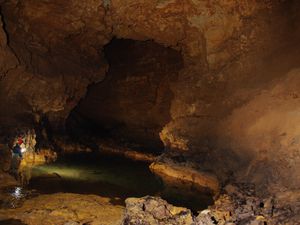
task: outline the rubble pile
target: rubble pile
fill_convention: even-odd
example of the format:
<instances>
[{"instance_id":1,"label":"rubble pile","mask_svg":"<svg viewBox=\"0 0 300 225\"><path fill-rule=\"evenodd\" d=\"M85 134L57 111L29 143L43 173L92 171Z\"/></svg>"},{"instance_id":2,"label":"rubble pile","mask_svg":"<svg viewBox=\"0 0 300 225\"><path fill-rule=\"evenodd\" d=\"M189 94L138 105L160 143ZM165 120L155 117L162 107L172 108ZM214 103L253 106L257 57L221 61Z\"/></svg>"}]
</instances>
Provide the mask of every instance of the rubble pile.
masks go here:
<instances>
[{"instance_id":1,"label":"rubble pile","mask_svg":"<svg viewBox=\"0 0 300 225\"><path fill-rule=\"evenodd\" d=\"M163 224L176 225L180 224L193 225L232 225L236 224L251 225L282 224L299 224L300 214L300 192L283 192L279 195L266 198L261 198L255 195L255 186L251 184L230 184L225 187L222 194L218 197L212 206L205 210L199 212L198 216L194 215L191 210L171 205L164 200L158 197L152 197L148 196L141 198L130 198L126 200L126 210L123 225L138 225Z\"/></svg>"}]
</instances>

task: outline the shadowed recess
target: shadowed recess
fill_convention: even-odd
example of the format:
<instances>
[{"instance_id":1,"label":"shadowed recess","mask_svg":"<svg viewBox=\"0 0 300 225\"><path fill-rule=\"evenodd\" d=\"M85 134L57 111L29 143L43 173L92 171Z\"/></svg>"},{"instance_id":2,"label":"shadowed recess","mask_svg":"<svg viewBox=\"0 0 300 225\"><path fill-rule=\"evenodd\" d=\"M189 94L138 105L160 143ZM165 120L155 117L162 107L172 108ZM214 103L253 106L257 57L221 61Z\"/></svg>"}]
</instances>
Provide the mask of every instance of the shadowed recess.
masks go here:
<instances>
[{"instance_id":1,"label":"shadowed recess","mask_svg":"<svg viewBox=\"0 0 300 225\"><path fill-rule=\"evenodd\" d=\"M137 41L126 39L113 39L109 44L104 47L105 56L109 64L109 69L103 81L90 87L86 96L70 116L69 122L72 128L84 127L91 130L95 133L102 137L109 137L117 140L123 142L131 143L131 146L140 150L148 150L157 152L163 149L163 145L159 137L159 133L165 125L171 120L170 115L170 108L173 95L171 88L172 82L176 81L178 73L183 65L181 53L173 49L162 46L152 41Z\"/></svg>"}]
</instances>

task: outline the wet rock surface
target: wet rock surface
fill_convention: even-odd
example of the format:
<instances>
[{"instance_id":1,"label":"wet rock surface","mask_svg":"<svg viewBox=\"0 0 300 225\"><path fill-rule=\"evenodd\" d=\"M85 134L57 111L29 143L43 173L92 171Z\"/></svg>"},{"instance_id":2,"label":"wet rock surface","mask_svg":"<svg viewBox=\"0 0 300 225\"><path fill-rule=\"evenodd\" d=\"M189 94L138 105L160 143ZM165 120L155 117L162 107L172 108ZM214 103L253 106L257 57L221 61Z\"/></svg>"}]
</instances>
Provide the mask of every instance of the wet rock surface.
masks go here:
<instances>
[{"instance_id":1,"label":"wet rock surface","mask_svg":"<svg viewBox=\"0 0 300 225\"><path fill-rule=\"evenodd\" d=\"M121 223L123 211L123 207L119 206L115 206L110 203L108 198L103 198L98 196L88 195L64 194L55 194L51 195L42 195L26 201L21 208L6 210L0 210L0 220L17 219L28 225L33 225L42 224L46 225L54 224L58 225L71 224L112 225L116 225Z\"/></svg>"},{"instance_id":2,"label":"wet rock surface","mask_svg":"<svg viewBox=\"0 0 300 225\"><path fill-rule=\"evenodd\" d=\"M220 190L224 183L228 182L228 177L232 176L231 168L236 165L233 161L232 165L224 166L224 162L230 159L234 159L234 156L227 154L227 156L222 154L216 157L214 150L205 148L201 152L197 153L188 151L184 152L173 151L167 150L154 161L150 166L151 171L163 179L165 183L169 183L173 185L177 185L181 187L185 187L186 189L197 190L197 189L202 192L210 193L214 195L218 194ZM214 162L214 167L212 167L212 162Z\"/></svg>"},{"instance_id":3,"label":"wet rock surface","mask_svg":"<svg viewBox=\"0 0 300 225\"><path fill-rule=\"evenodd\" d=\"M97 144L99 152L102 154L112 155L119 156L134 160L135 161L152 162L156 160L158 156L157 154L143 151L137 151L133 149L129 146L126 146L126 144L119 144L112 140L104 140L99 139L94 142ZM137 148L140 146L136 146Z\"/></svg>"},{"instance_id":4,"label":"wet rock surface","mask_svg":"<svg viewBox=\"0 0 300 225\"><path fill-rule=\"evenodd\" d=\"M0 189L0 202L1 200L0 208L3 210L20 208L24 203L25 201L34 197L38 196L38 192L37 192L34 190L29 190L21 186L19 185L21 184L17 184L13 186L8 186L4 188Z\"/></svg>"},{"instance_id":5,"label":"wet rock surface","mask_svg":"<svg viewBox=\"0 0 300 225\"><path fill-rule=\"evenodd\" d=\"M175 164L158 162L154 162L149 166L151 171L159 176L167 182L180 183L195 189L208 192L207 193L211 192L215 194L219 192L220 187L219 182L216 177L212 174L193 169L193 168L186 166L183 167Z\"/></svg>"},{"instance_id":6,"label":"wet rock surface","mask_svg":"<svg viewBox=\"0 0 300 225\"><path fill-rule=\"evenodd\" d=\"M114 140L110 139L83 137L80 139L80 143L75 140L68 137L61 136L53 138L55 146L59 149L61 155L67 154L90 153L104 155L108 155L120 157L124 157L136 161L151 162L155 161L158 156L155 154L150 153L141 151L136 151L129 147L124 143L119 143ZM136 146L137 149L140 146Z\"/></svg>"},{"instance_id":7,"label":"wet rock surface","mask_svg":"<svg viewBox=\"0 0 300 225\"><path fill-rule=\"evenodd\" d=\"M0 208L3 209L7 209L20 207L26 199L29 196L31 192L29 190L28 192L24 190L23 189L20 185L15 178L7 173L0 171Z\"/></svg>"}]
</instances>

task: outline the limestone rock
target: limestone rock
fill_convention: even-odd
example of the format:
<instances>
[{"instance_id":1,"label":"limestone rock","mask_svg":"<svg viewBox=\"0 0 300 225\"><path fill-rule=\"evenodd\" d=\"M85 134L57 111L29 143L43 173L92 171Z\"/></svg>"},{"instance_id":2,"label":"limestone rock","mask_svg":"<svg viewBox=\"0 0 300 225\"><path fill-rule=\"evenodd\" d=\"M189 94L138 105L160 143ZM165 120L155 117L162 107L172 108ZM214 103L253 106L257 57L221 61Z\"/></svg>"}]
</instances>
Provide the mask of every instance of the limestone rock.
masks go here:
<instances>
[{"instance_id":1,"label":"limestone rock","mask_svg":"<svg viewBox=\"0 0 300 225\"><path fill-rule=\"evenodd\" d=\"M206 172L202 172L185 166L184 167L179 165L160 162L153 162L150 166L151 171L156 174L158 175L163 179L167 180L171 180L175 183L183 183L189 186L202 191L205 190L212 193L216 194L219 192L220 186L218 181L216 177L213 175Z\"/></svg>"},{"instance_id":2,"label":"limestone rock","mask_svg":"<svg viewBox=\"0 0 300 225\"><path fill-rule=\"evenodd\" d=\"M136 151L127 147L122 146L117 144L113 141L102 140L98 140L96 141L99 148L99 152L102 154L104 154L120 156L137 161L150 162L150 163L154 161L158 157L155 155L150 153L138 151Z\"/></svg>"},{"instance_id":3,"label":"limestone rock","mask_svg":"<svg viewBox=\"0 0 300 225\"><path fill-rule=\"evenodd\" d=\"M80 143L65 136L60 136L58 137L56 136L52 138L56 147L59 148L61 154L91 153L92 152L107 155L119 156L134 160L134 161L153 162L157 157L153 154L144 152L136 151L120 144L116 143L116 141L111 140L107 139L93 138L86 137L81 136Z\"/></svg>"},{"instance_id":4,"label":"limestone rock","mask_svg":"<svg viewBox=\"0 0 300 225\"><path fill-rule=\"evenodd\" d=\"M299 92L300 78L299 80L300 70L296 69L288 73L284 77L273 82L264 90L260 92L249 102L236 110L228 117L220 128L220 132L226 132L226 141L220 137L220 142L226 148L235 149L236 155L240 154L240 158L248 158L248 163L245 170L240 170L238 174L238 179L243 179L246 181L256 183L262 195L266 194L266 189L270 192L276 191L274 185L270 186L267 184L271 183L293 189L299 187L300 170L299 163L300 156L299 145L300 136L299 135L300 129L299 125L300 123L298 114L300 103ZM288 176L283 174L289 174Z\"/></svg>"},{"instance_id":5,"label":"limestone rock","mask_svg":"<svg viewBox=\"0 0 300 225\"><path fill-rule=\"evenodd\" d=\"M56 136L52 138L55 145L59 150L62 154L69 154L87 152L92 152L92 149L89 147L83 144L79 143L74 140L72 140L69 138L65 136Z\"/></svg>"},{"instance_id":6,"label":"limestone rock","mask_svg":"<svg viewBox=\"0 0 300 225\"><path fill-rule=\"evenodd\" d=\"M8 71L15 68L18 64L17 58L15 56L11 51L8 46L7 43L7 35L4 30L3 26L2 17L0 13L0 60L1 58L0 65L0 81L6 76Z\"/></svg>"},{"instance_id":7,"label":"limestone rock","mask_svg":"<svg viewBox=\"0 0 300 225\"><path fill-rule=\"evenodd\" d=\"M43 195L27 200L21 208L6 210L0 210L0 218L3 219L15 218L20 220L26 224L31 225L41 224L54 224L61 225L69 223L73 224L114 225L120 224L122 220L123 207L119 206L115 206L110 203L108 198L103 198L98 196L90 195L66 194Z\"/></svg>"},{"instance_id":8,"label":"limestone rock","mask_svg":"<svg viewBox=\"0 0 300 225\"><path fill-rule=\"evenodd\" d=\"M84 94L88 85L93 82L103 78L106 68L106 64L91 42L85 40L92 36L96 36L95 43L100 42L100 48L106 40L105 35L96 35L103 30L103 9L94 1L87 3L85 9L89 14L82 17L83 21L78 21L77 17L83 14L82 8L82 4L79 5L74 2L68 5L59 5L30 1L20 5L15 2L1 2L1 7L5 16L6 31L10 33L10 46L8 47L5 39L1 42L9 54L16 53L21 65L15 66L9 70L3 72L7 75L2 77L0 85L1 90L0 97L2 97L0 103L4 106L0 113L0 122L6 126L19 123L30 124L33 120L34 114L44 114L49 113L48 117L54 129L57 126L63 127L65 119ZM56 11L56 22L48 23L48 13ZM87 26L85 20L91 20L95 29L91 30ZM68 13L60 8L67 7L75 10ZM80 38L81 34L86 34L85 30L89 31L85 38ZM68 49L64 48L65 43L68 43ZM47 57L41 57L41 53L47 55ZM97 15L97 20L90 19ZM14 23L23 24L15 27ZM5 62L5 66L9 66L9 62ZM43 25L34 26L40 23L45 23ZM39 14L33 13L39 10ZM55 33L59 30L61 34ZM85 54L85 58L80 56ZM46 29L40 29L41 26Z\"/></svg>"},{"instance_id":9,"label":"limestone rock","mask_svg":"<svg viewBox=\"0 0 300 225\"><path fill-rule=\"evenodd\" d=\"M255 192L255 185L243 183L244 184L238 183L240 184L228 185L226 186L223 193L215 200L214 205L210 206L207 210L202 211L197 218L200 222L208 217L213 218L214 223L221 224L260 224L297 224L299 209L296 205L299 205L299 195L298 191L291 192L282 190L282 194L265 198L258 197Z\"/></svg>"},{"instance_id":10,"label":"limestone rock","mask_svg":"<svg viewBox=\"0 0 300 225\"><path fill-rule=\"evenodd\" d=\"M130 198L126 200L126 210L123 222L124 225L134 225L138 224L149 225L155 224L160 225L167 224L174 225L178 224L187 225L192 225L194 218L190 210L183 208L173 206L169 204L165 201L159 198L147 196L139 199L137 198Z\"/></svg>"}]
</instances>

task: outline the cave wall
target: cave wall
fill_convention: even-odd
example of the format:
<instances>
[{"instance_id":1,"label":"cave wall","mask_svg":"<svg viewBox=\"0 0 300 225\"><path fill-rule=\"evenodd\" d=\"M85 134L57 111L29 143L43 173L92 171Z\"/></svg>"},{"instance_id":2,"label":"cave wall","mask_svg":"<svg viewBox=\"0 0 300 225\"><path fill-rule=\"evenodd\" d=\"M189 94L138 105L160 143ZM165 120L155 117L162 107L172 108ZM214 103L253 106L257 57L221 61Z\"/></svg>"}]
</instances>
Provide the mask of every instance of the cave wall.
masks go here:
<instances>
[{"instance_id":1,"label":"cave wall","mask_svg":"<svg viewBox=\"0 0 300 225\"><path fill-rule=\"evenodd\" d=\"M4 78L8 71L16 67L17 63L18 63L16 58L12 53L7 45L7 37L3 27L2 16L0 18L0 52L1 56L0 67L1 75L0 79L2 80Z\"/></svg>"},{"instance_id":2,"label":"cave wall","mask_svg":"<svg viewBox=\"0 0 300 225\"><path fill-rule=\"evenodd\" d=\"M296 117L290 116L296 109L291 106L276 107L277 104L298 104L297 100L284 97L286 92L278 92L279 97L275 101L267 92L272 92L270 85L283 85L288 91L296 78L290 79L288 73L292 68L299 67L299 46L297 42L300 33L297 25L299 1L261 0L232 0L228 1L216 0L174 0L154 1L112 0L103 2L91 0L82 2L75 0L65 2L57 1L5 1L1 0L1 11L5 24L5 30L9 40L7 48L5 36L1 33L0 55L7 54L14 58L12 51L18 60L12 59L7 62L1 61L1 98L7 99L2 101L1 109L6 107L6 102L21 104L31 114L37 113L47 114L53 123L63 122L71 110L85 94L87 85L102 80L108 65L103 59L102 48L114 37L144 41L150 39L164 46L173 48L182 52L185 69L179 71L177 80L170 87L174 95L170 110L171 120L160 132L160 137L167 148L188 154L200 155L204 153L210 153L209 159L215 163L208 168L218 174L224 167L229 171L239 171L243 168L249 168L261 159L266 165L270 164L283 171L291 171L296 168L292 161L287 162L286 156L298 155L296 142L283 141L297 138L294 127L298 122ZM270 156L276 151L278 155L276 160L270 160ZM289 132L283 123L294 124ZM231 154L237 156L236 161L232 162L232 157L224 157ZM283 144L278 140L277 133L282 135ZM252 114L252 105L260 112ZM298 175L291 172L291 179L296 179ZM259 122L259 118L266 118L266 122ZM261 138L258 143L259 136L266 137L269 142ZM267 147L257 147L264 142ZM277 117L284 121L278 124ZM268 127L263 129L264 123L268 123ZM15 106L10 111L15 112ZM246 177L245 173L240 177Z\"/></svg>"},{"instance_id":3,"label":"cave wall","mask_svg":"<svg viewBox=\"0 0 300 225\"><path fill-rule=\"evenodd\" d=\"M238 172L239 180L248 181L259 184L260 193L266 193L266 191L280 191L279 187L284 187L288 189L294 189L299 188L300 184L299 164L300 156L300 132L300 123L299 118L300 102L299 98L300 72L299 68L292 70L283 77L272 82L263 90L262 90L248 102L242 106L233 110L232 114L226 118L220 127L219 134L219 144L225 148L234 150L235 154L247 161L250 162L244 169L240 168ZM270 182L276 183L269 187Z\"/></svg>"},{"instance_id":4,"label":"cave wall","mask_svg":"<svg viewBox=\"0 0 300 225\"><path fill-rule=\"evenodd\" d=\"M19 63L14 69L7 72L5 77L1 81L1 90L7 101L1 101L4 109L8 102L11 107L7 110L10 117L15 118L15 122L8 122L14 126L20 123L24 117L32 116L31 121L37 120L41 117L46 114L54 129L62 129L64 125L64 121L86 91L87 86L91 83L103 79L107 67L101 53L101 47L105 39L102 34L103 27L101 23L103 19L104 11L102 7L95 8L95 1L90 1L84 6L78 2L55 2L25 1L21 2L17 1L1 1L1 12L5 17L4 21L5 25L6 35L9 41L10 53L17 57ZM4 119L3 123L9 120ZM97 16L98 20L93 20ZM98 53L98 46L100 50Z\"/></svg>"},{"instance_id":5,"label":"cave wall","mask_svg":"<svg viewBox=\"0 0 300 225\"><path fill-rule=\"evenodd\" d=\"M10 108L13 103L8 101L7 98L6 91L5 93L4 88L2 85L5 79L7 79L7 76L10 71L15 69L18 65L18 61L17 59L10 49L7 44L7 38L6 34L4 30L4 26L2 21L2 17L0 17L0 59L1 57L0 66L0 94L1 110L0 115L1 113L0 120L2 125L6 120L10 120L11 116Z\"/></svg>"}]
</instances>

